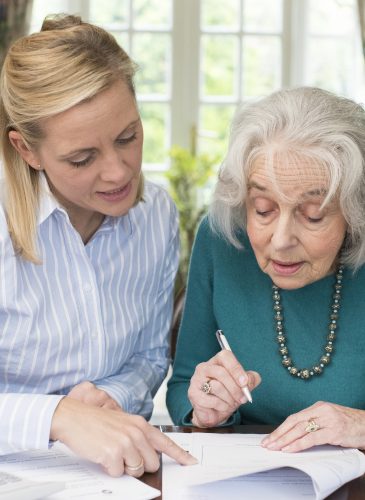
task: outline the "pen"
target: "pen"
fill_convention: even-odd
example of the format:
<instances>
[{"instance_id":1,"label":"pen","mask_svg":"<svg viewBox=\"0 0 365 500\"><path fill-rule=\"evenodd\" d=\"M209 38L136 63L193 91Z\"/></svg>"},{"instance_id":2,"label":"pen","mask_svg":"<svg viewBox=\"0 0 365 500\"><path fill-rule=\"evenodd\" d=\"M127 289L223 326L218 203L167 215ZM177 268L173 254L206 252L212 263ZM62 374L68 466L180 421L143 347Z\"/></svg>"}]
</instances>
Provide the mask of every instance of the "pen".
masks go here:
<instances>
[{"instance_id":1,"label":"pen","mask_svg":"<svg viewBox=\"0 0 365 500\"><path fill-rule=\"evenodd\" d=\"M216 332L216 336L219 344L222 350L227 350L232 352L232 350L222 330L217 330ZM246 386L241 389L249 402L252 403L252 397L250 392L247 386Z\"/></svg>"}]
</instances>

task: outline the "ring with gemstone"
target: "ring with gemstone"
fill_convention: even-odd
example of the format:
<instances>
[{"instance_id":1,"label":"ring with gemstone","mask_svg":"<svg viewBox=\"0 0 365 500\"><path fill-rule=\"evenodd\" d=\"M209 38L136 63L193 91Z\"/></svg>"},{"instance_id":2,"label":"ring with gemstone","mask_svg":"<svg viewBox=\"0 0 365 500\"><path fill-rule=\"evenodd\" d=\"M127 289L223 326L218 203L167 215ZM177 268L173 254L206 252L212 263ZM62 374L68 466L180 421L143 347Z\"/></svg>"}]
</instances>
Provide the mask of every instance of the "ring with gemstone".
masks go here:
<instances>
[{"instance_id":1,"label":"ring with gemstone","mask_svg":"<svg viewBox=\"0 0 365 500\"><path fill-rule=\"evenodd\" d=\"M316 431L321 428L320 427L318 423L316 423L313 419L309 419L311 420L308 420L307 425L305 428L305 430L307 433L311 433Z\"/></svg>"},{"instance_id":2,"label":"ring with gemstone","mask_svg":"<svg viewBox=\"0 0 365 500\"><path fill-rule=\"evenodd\" d=\"M211 394L212 388L209 380L208 380L202 384L201 389L205 394Z\"/></svg>"}]
</instances>

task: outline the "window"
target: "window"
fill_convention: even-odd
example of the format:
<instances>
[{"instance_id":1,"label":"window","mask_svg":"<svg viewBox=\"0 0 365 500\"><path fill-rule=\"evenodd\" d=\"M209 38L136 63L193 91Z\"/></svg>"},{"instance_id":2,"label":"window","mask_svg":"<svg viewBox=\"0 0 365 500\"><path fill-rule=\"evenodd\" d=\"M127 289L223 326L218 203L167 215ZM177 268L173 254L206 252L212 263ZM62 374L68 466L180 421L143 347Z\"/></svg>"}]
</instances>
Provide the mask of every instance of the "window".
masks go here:
<instances>
[{"instance_id":1,"label":"window","mask_svg":"<svg viewBox=\"0 0 365 500\"><path fill-rule=\"evenodd\" d=\"M267 94L273 90L281 87L283 82L283 53L285 49L283 42L283 0L232 0L228 2L217 0L201 0L199 33L200 43L199 77L198 139L198 149L218 153L224 150L227 139L227 132L232 115L239 102L245 99Z\"/></svg>"},{"instance_id":2,"label":"window","mask_svg":"<svg viewBox=\"0 0 365 500\"><path fill-rule=\"evenodd\" d=\"M169 166L168 151L173 143L195 150L224 154L226 148L230 121L237 105L243 100L267 94L283 86L314 85L364 101L364 71L357 17L356 0L240 0L122 0L103 2L96 0L34 0L33 29L39 29L40 20L49 12L66 12L77 13L109 30L140 66L136 79L136 87L145 130L144 169L154 178Z\"/></svg>"}]
</instances>

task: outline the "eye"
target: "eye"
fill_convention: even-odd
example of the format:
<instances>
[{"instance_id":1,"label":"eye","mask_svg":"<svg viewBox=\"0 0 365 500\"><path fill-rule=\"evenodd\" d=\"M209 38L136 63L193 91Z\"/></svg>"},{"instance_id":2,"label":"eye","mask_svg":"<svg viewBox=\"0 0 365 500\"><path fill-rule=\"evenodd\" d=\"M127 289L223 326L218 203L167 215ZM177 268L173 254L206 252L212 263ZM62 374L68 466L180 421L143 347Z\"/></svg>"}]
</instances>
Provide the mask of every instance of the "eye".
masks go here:
<instances>
[{"instance_id":1,"label":"eye","mask_svg":"<svg viewBox=\"0 0 365 500\"><path fill-rule=\"evenodd\" d=\"M319 223L323 220L325 215L325 211L320 209L320 207L312 204L309 205L300 209L300 211L302 215L309 223L314 224Z\"/></svg>"},{"instance_id":2,"label":"eye","mask_svg":"<svg viewBox=\"0 0 365 500\"><path fill-rule=\"evenodd\" d=\"M124 145L132 142L136 139L137 135L135 131L134 133L127 137L124 137L118 138L116 142L121 145Z\"/></svg>"},{"instance_id":3,"label":"eye","mask_svg":"<svg viewBox=\"0 0 365 500\"><path fill-rule=\"evenodd\" d=\"M306 219L309 220L307 221L314 224L317 223L321 222L323 219L323 217L316 217L318 218L308 217L307 215Z\"/></svg>"},{"instance_id":4,"label":"eye","mask_svg":"<svg viewBox=\"0 0 365 500\"><path fill-rule=\"evenodd\" d=\"M263 218L267 217L271 215L275 209L275 205L272 200L269 199L262 196L256 196L254 197L249 199L249 202L254 212L259 218Z\"/></svg>"},{"instance_id":5,"label":"eye","mask_svg":"<svg viewBox=\"0 0 365 500\"><path fill-rule=\"evenodd\" d=\"M89 157L83 160L77 161L73 161L69 160L69 162L73 167L78 168L84 166L85 166L91 161L91 157Z\"/></svg>"},{"instance_id":6,"label":"eye","mask_svg":"<svg viewBox=\"0 0 365 500\"><path fill-rule=\"evenodd\" d=\"M269 210L265 211L260 211L256 209L256 214L263 217L267 216L273 211Z\"/></svg>"}]
</instances>

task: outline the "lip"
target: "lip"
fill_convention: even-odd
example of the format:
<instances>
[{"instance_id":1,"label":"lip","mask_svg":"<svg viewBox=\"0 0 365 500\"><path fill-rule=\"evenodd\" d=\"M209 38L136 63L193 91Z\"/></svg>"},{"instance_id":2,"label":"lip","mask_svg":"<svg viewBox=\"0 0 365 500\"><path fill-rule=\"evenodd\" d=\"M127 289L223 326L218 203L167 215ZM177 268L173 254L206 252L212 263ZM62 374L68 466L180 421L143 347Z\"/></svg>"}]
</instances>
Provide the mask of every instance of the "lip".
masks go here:
<instances>
[{"instance_id":1,"label":"lip","mask_svg":"<svg viewBox=\"0 0 365 500\"><path fill-rule=\"evenodd\" d=\"M300 270L304 263L303 261L297 262L287 262L275 260L271 260L271 263L274 270L277 274L284 276L290 276L295 274Z\"/></svg>"},{"instance_id":2,"label":"lip","mask_svg":"<svg viewBox=\"0 0 365 500\"><path fill-rule=\"evenodd\" d=\"M126 198L130 194L132 186L132 182L130 180L125 186L112 190L101 192L103 191L99 191L98 190L97 195L105 201L113 203L121 201Z\"/></svg>"}]
</instances>

